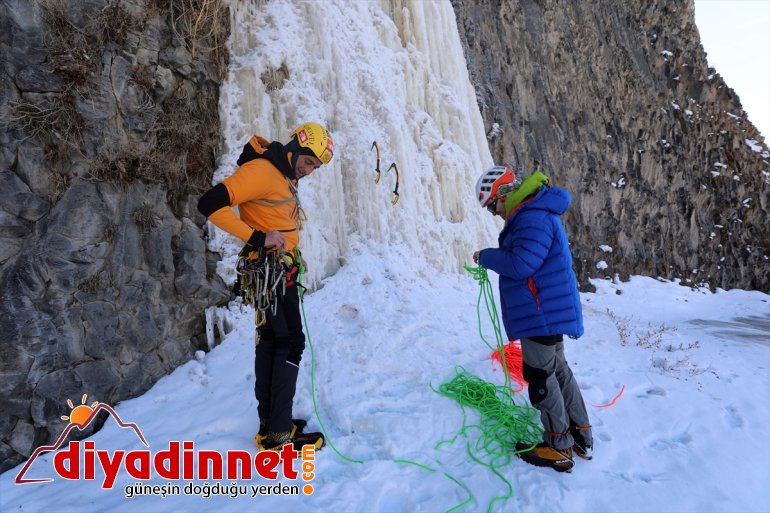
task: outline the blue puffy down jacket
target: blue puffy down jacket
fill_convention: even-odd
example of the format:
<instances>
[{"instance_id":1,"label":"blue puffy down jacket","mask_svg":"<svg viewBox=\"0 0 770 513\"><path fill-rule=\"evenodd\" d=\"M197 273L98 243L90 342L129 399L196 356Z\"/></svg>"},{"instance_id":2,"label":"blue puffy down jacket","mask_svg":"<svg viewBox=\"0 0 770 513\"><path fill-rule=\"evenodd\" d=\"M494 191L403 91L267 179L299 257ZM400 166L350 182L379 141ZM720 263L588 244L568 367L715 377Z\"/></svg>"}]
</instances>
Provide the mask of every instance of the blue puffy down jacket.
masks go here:
<instances>
[{"instance_id":1,"label":"blue puffy down jacket","mask_svg":"<svg viewBox=\"0 0 770 513\"><path fill-rule=\"evenodd\" d=\"M509 217L499 237L499 249L490 248L480 251L479 264L499 274L499 281L503 322L508 336L512 339L534 336L544 336L561 334L579 338L584 332L581 306L576 277L572 268L572 257L565 231L559 217L566 211L571 202L570 194L562 188L544 186L532 199L521 204Z\"/></svg>"}]
</instances>

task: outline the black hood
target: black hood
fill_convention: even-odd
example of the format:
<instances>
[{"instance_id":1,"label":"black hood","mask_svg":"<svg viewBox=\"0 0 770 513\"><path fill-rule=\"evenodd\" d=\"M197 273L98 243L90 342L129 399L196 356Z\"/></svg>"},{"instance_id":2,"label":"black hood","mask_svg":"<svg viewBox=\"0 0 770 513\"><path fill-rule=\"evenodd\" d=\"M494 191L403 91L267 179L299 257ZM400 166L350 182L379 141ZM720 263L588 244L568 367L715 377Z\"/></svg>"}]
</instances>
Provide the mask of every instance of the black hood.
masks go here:
<instances>
[{"instance_id":1,"label":"black hood","mask_svg":"<svg viewBox=\"0 0 770 513\"><path fill-rule=\"evenodd\" d=\"M238 167L250 161L257 159L268 159L283 175L292 180L298 180L294 168L294 164L299 154L297 151L292 152L292 163L289 162L288 153L291 152L291 142L285 146L279 142L273 140L265 149L263 146L261 152L254 148L250 142L246 144L240 156L237 161Z\"/></svg>"}]
</instances>

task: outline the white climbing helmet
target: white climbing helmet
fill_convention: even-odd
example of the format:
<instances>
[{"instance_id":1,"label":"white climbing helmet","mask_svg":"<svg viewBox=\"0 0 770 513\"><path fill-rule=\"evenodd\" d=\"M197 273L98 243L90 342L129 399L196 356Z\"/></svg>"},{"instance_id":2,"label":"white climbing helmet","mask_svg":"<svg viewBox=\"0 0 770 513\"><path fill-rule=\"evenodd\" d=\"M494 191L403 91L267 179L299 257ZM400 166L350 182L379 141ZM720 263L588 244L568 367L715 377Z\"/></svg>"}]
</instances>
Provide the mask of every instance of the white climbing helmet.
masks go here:
<instances>
[{"instance_id":1,"label":"white climbing helmet","mask_svg":"<svg viewBox=\"0 0 770 513\"><path fill-rule=\"evenodd\" d=\"M518 185L516 174L511 167L503 166L493 166L482 173L477 182L476 187L477 198L482 207L486 207L491 201L493 197L500 195L505 195L513 191ZM510 184L509 187L505 187L501 190L501 186L507 185Z\"/></svg>"}]
</instances>

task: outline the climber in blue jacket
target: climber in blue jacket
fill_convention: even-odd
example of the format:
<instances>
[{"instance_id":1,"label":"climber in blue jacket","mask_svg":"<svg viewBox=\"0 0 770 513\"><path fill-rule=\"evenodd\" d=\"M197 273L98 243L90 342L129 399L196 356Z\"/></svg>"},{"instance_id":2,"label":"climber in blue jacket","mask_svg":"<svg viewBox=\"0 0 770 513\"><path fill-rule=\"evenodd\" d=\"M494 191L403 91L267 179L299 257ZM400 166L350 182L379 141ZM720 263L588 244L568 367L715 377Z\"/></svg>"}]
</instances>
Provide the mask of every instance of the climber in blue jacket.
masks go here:
<instances>
[{"instance_id":1,"label":"climber in blue jacket","mask_svg":"<svg viewBox=\"0 0 770 513\"><path fill-rule=\"evenodd\" d=\"M560 217L570 205L571 198L566 190L549 185L549 178L538 170L523 181L519 181L511 168L496 166L484 171L477 184L477 195L482 206L506 221L498 240L500 248L489 248L473 253L474 261L498 274L503 322L509 340L521 339L524 378L529 384L529 400L540 412L544 429L543 442L531 449L527 444L517 444L516 449L523 460L534 465L550 467L558 471L570 471L574 465L573 453L584 459L591 459L593 442L591 428L582 395L564 356L563 337L579 338L583 333L582 309L568 241Z\"/></svg>"}]
</instances>

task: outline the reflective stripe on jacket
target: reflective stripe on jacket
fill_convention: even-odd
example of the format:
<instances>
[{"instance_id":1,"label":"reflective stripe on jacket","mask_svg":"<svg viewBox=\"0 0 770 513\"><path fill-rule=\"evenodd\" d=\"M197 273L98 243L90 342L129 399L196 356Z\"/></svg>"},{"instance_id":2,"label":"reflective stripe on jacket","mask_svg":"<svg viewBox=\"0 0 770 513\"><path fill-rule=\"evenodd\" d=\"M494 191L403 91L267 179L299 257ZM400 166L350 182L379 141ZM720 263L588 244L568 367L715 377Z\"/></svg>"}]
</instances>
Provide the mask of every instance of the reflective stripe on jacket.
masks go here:
<instances>
[{"instance_id":1,"label":"reflective stripe on jacket","mask_svg":"<svg viewBox=\"0 0 770 513\"><path fill-rule=\"evenodd\" d=\"M258 136L253 136L247 145L248 149L253 150L251 158L238 167L235 173L223 180L222 184L226 187L230 204L217 210L209 216L209 220L218 227L236 236L247 243L255 230L265 233L275 230L282 232L286 241L285 251L291 251L299 245L299 207L296 192L297 180L289 178L279 170L274 161L278 159L286 159L286 166L290 168L289 161L292 153L278 155L278 149L268 148L268 141ZM233 211L232 206L238 206L239 216Z\"/></svg>"}]
</instances>

